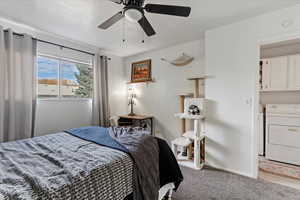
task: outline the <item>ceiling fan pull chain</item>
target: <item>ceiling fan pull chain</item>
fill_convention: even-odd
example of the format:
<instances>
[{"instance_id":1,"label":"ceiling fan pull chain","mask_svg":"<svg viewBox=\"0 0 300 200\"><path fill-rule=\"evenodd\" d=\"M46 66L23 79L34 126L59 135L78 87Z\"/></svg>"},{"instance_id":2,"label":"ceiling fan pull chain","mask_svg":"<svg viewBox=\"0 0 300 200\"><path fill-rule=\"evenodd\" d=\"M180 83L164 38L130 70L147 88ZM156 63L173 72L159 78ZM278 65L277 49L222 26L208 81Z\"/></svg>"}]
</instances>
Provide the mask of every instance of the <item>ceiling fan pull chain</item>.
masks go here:
<instances>
[{"instance_id":1,"label":"ceiling fan pull chain","mask_svg":"<svg viewBox=\"0 0 300 200\"><path fill-rule=\"evenodd\" d=\"M142 39L141 43L143 43L144 45L145 41L145 31L144 33L143 29L141 29L142 31L141 30L142 35ZM145 22L142 23L145 25Z\"/></svg>"},{"instance_id":2,"label":"ceiling fan pull chain","mask_svg":"<svg viewBox=\"0 0 300 200\"><path fill-rule=\"evenodd\" d=\"M142 38L142 43L145 43L145 35L144 31L142 31L143 39Z\"/></svg>"},{"instance_id":3,"label":"ceiling fan pull chain","mask_svg":"<svg viewBox=\"0 0 300 200\"><path fill-rule=\"evenodd\" d=\"M126 38L125 33L125 18L123 19L122 32L122 42L125 43L126 41L126 40L125 36Z\"/></svg>"},{"instance_id":4,"label":"ceiling fan pull chain","mask_svg":"<svg viewBox=\"0 0 300 200\"><path fill-rule=\"evenodd\" d=\"M146 36L146 32L142 29L143 38L142 43L145 43ZM144 26L146 26L146 21L144 19L143 24L144 22Z\"/></svg>"}]
</instances>

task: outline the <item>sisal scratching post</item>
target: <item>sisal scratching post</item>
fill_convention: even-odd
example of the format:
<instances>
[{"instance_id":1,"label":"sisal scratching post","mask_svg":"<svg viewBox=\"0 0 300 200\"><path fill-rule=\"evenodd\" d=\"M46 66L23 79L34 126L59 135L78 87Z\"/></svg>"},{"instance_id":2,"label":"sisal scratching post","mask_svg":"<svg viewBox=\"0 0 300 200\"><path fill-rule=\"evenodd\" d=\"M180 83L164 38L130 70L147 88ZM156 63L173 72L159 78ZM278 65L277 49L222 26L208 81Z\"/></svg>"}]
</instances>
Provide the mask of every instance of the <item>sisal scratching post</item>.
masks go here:
<instances>
[{"instance_id":1,"label":"sisal scratching post","mask_svg":"<svg viewBox=\"0 0 300 200\"><path fill-rule=\"evenodd\" d=\"M196 78L189 78L188 80L194 81L195 84L194 89L194 98L203 98L205 97L204 92L204 79L205 81L206 77L198 77ZM201 89L200 87L201 84Z\"/></svg>"},{"instance_id":2,"label":"sisal scratching post","mask_svg":"<svg viewBox=\"0 0 300 200\"><path fill-rule=\"evenodd\" d=\"M185 98L190 97L194 94L190 93L182 93L184 94L179 94L180 100L180 112L183 113L184 113L184 104ZM181 124L182 129L182 133L183 135L186 131L186 121L185 119L181 119L182 125Z\"/></svg>"},{"instance_id":3,"label":"sisal scratching post","mask_svg":"<svg viewBox=\"0 0 300 200\"><path fill-rule=\"evenodd\" d=\"M199 79L196 79L195 82L195 87L194 96L195 98L199 98L200 97L199 84Z\"/></svg>"}]
</instances>

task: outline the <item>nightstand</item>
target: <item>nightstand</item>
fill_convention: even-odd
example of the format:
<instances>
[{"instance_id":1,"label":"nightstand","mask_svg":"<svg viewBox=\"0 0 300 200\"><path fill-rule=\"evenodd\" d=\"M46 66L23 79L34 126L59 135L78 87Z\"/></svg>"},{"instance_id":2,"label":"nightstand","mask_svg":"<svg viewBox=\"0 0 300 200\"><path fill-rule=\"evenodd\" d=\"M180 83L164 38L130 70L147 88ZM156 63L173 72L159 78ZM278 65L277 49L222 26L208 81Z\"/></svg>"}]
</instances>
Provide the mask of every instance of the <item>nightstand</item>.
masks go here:
<instances>
[{"instance_id":1,"label":"nightstand","mask_svg":"<svg viewBox=\"0 0 300 200\"><path fill-rule=\"evenodd\" d=\"M140 125L138 126L142 126L143 123L149 121L150 123L151 135L154 136L154 126L153 122L154 118L153 116L143 115L132 115L134 116L126 115L121 115L120 117L119 115L119 120L118 122L119 126L132 126L136 122Z\"/></svg>"}]
</instances>

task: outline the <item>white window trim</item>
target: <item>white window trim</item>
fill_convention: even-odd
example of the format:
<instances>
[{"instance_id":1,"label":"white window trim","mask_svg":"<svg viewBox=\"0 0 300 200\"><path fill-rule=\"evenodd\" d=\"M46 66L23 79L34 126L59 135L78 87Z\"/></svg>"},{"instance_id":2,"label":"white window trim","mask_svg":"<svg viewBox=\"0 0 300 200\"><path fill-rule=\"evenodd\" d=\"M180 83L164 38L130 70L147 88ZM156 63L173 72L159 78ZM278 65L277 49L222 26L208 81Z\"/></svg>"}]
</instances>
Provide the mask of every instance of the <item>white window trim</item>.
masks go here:
<instances>
[{"instance_id":1,"label":"white window trim","mask_svg":"<svg viewBox=\"0 0 300 200\"><path fill-rule=\"evenodd\" d=\"M44 97L38 97L38 79L37 77L37 91L36 89L37 95L37 100L40 101L61 101L65 102L70 101L90 101L94 98L93 97L89 98L74 98L62 97L61 94L61 83L60 85L61 77L61 67L60 65L61 61L65 61L70 62L81 64L88 65L93 69L94 67L94 63L92 62L93 63L84 62L72 59L61 57L56 56L47 54L39 53L37 54L37 58L40 57L44 57L52 59L55 59L59 61L58 79L59 82L58 87L58 96L56 97L48 97L42 98ZM38 71L37 69L37 73L36 76L38 77ZM38 68L38 65L37 66Z\"/></svg>"},{"instance_id":2,"label":"white window trim","mask_svg":"<svg viewBox=\"0 0 300 200\"><path fill-rule=\"evenodd\" d=\"M76 63L88 65L93 67L93 62L89 63L90 62L83 62L75 59L71 59L63 57L61 57L53 55L46 54L42 53L38 53L37 57L38 56L39 58L39 56L43 57L47 57L51 59L55 59L65 61L74 62Z\"/></svg>"},{"instance_id":3,"label":"white window trim","mask_svg":"<svg viewBox=\"0 0 300 200\"><path fill-rule=\"evenodd\" d=\"M42 101L40 102L47 101L53 101L68 102L81 101L85 102L88 101L92 101L92 98L77 98L79 99L75 98L58 98L52 97L54 98L37 98L37 101Z\"/></svg>"}]
</instances>

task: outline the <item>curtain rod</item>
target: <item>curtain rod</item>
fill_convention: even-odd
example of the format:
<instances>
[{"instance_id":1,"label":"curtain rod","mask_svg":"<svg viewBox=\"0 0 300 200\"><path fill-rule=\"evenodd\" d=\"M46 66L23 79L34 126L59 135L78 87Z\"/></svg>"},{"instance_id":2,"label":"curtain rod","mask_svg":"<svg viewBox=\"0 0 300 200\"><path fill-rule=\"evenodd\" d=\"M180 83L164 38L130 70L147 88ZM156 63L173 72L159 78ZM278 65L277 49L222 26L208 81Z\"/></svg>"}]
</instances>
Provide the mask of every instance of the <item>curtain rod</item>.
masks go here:
<instances>
[{"instance_id":1,"label":"curtain rod","mask_svg":"<svg viewBox=\"0 0 300 200\"><path fill-rule=\"evenodd\" d=\"M81 50L75 48L69 47L55 43L43 40L36 38L32 38L38 41L39 42L40 42L53 45L58 46L62 48L64 48L76 51L87 54L94 56L95 56L95 53L93 53Z\"/></svg>"},{"instance_id":2,"label":"curtain rod","mask_svg":"<svg viewBox=\"0 0 300 200\"><path fill-rule=\"evenodd\" d=\"M95 53L93 53L85 51L70 47L66 46L51 42L43 40L36 38L32 38L34 39L40 42L41 42L53 45L58 46L62 48L64 48L72 50L77 51L88 54L94 56L95 56ZM24 34L20 34L20 33L13 32L14 35L20 36L24 36ZM8 30L3 30L6 32L8 32ZM109 58L108 58L109 60L111 59Z\"/></svg>"}]
</instances>

